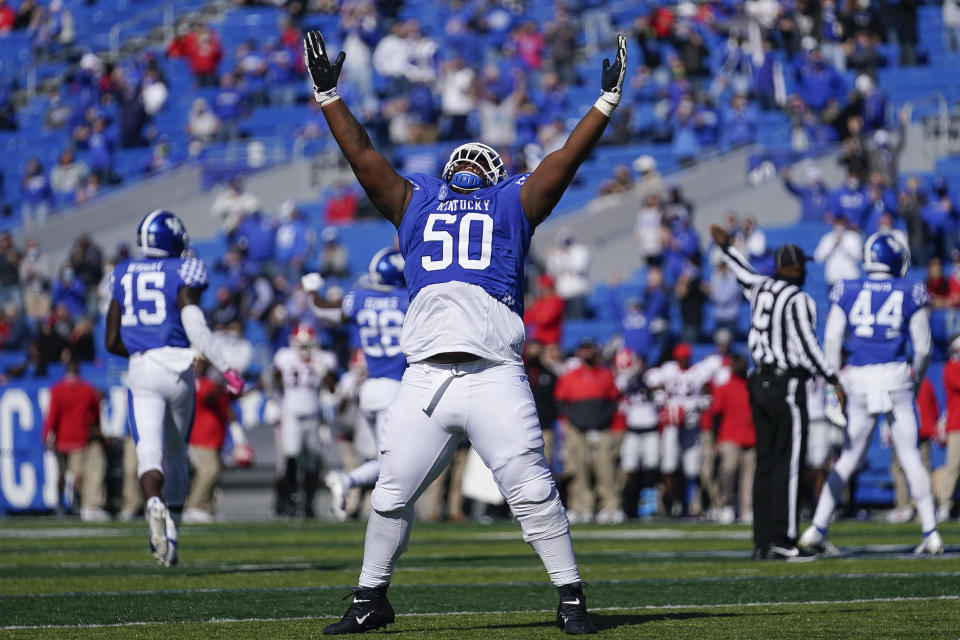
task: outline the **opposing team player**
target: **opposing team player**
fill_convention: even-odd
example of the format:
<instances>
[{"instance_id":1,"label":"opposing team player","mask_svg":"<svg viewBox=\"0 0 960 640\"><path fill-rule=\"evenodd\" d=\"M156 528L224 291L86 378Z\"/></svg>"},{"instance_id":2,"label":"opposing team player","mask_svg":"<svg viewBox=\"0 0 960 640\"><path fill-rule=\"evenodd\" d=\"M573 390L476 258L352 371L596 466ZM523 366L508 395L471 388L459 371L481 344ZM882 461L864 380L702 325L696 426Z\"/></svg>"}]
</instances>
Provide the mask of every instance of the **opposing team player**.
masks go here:
<instances>
[{"instance_id":1,"label":"opposing team player","mask_svg":"<svg viewBox=\"0 0 960 640\"><path fill-rule=\"evenodd\" d=\"M328 303L317 294L323 283L319 274L307 274L301 279L303 287L310 295L312 309L318 317L334 323L351 322L357 326L360 341L367 367L367 377L359 388L359 408L354 441L371 439L377 443L387 409L396 395L407 363L400 346L400 334L409 301L403 276L404 262L402 255L394 249L382 249L374 255L369 264L367 277L360 280L343 299L342 304ZM340 522L347 518L346 503L347 492L353 487L373 486L379 474L380 466L377 444L373 455L348 473L332 471L325 476L325 482L331 493L333 513Z\"/></svg>"},{"instance_id":2,"label":"opposing team player","mask_svg":"<svg viewBox=\"0 0 960 640\"><path fill-rule=\"evenodd\" d=\"M600 98L576 126L562 148L546 156L533 173L509 177L499 155L489 146L472 142L454 149L440 179L422 174L401 177L373 147L368 136L337 94L337 82L345 53L330 61L320 34L310 30L305 39L305 56L317 99L335 139L374 206L397 227L410 303L401 334L401 347L409 363L381 432L381 473L372 494L363 565L353 602L341 620L323 629L326 634L356 633L392 624L395 615L386 595L397 559L408 544L415 500L448 463L460 439L465 435L488 466L521 525L524 538L540 556L560 596L556 621L568 634L596 632L588 616L566 515L544 456L542 434L521 358L523 343L523 265L534 228L546 219L603 133L621 97L625 70L626 39L621 36L615 63L604 62Z\"/></svg>"},{"instance_id":3,"label":"opposing team player","mask_svg":"<svg viewBox=\"0 0 960 640\"><path fill-rule=\"evenodd\" d=\"M242 390L243 382L238 373L229 369L225 355L215 344L199 304L201 294L208 285L208 274L202 261L184 255L188 244L188 236L181 220L170 211L156 210L145 216L137 230L137 244L144 258L124 261L116 266L111 276L112 298L107 315L105 345L110 352L128 358L128 420L136 445L139 478L145 501L152 553L159 564L169 566L177 562L177 526L170 512L182 508L188 487L187 440L192 423L195 401L193 364L194 348L223 373L228 392L235 395Z\"/></svg>"},{"instance_id":4,"label":"opposing team player","mask_svg":"<svg viewBox=\"0 0 960 640\"><path fill-rule=\"evenodd\" d=\"M273 364L276 384L281 395L280 409L279 448L284 463L278 470L276 486L276 513L281 516L293 516L301 512L306 517L314 517L313 502L318 485L321 457L333 442L328 425L325 430L327 438L321 438L324 413L323 399L327 399L328 408L332 409L332 394L336 381L337 360L333 354L319 349L314 328L302 323L296 326L289 339L289 346L279 349L274 356ZM300 479L303 475L303 494L300 493Z\"/></svg>"},{"instance_id":5,"label":"opposing team player","mask_svg":"<svg viewBox=\"0 0 960 640\"><path fill-rule=\"evenodd\" d=\"M877 232L865 242L863 267L868 277L837 282L830 293L832 305L827 319L824 352L829 362L839 370L845 334L849 368L846 386L848 393L847 435L843 450L828 477L818 502L812 524L800 538L799 546L814 549L829 549L826 535L832 514L846 484L864 456L872 434L881 415L890 423L895 451L902 464L921 522L923 538L915 554L941 554L944 545L936 525L930 477L922 461L917 444L918 429L914 411L914 399L928 365L931 347L927 292L922 282L911 282L904 279L910 262L909 251L892 235ZM913 345L912 363L908 360L908 341Z\"/></svg>"}]
</instances>

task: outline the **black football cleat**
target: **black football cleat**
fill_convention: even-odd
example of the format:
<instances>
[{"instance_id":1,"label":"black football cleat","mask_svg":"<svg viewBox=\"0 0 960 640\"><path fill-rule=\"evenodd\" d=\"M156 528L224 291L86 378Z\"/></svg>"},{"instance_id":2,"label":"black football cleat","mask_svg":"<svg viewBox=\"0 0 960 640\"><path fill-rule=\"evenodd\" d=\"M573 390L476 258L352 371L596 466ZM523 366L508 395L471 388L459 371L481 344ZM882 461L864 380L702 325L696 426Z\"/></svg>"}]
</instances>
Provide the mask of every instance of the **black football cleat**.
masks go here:
<instances>
[{"instance_id":1,"label":"black football cleat","mask_svg":"<svg viewBox=\"0 0 960 640\"><path fill-rule=\"evenodd\" d=\"M557 624L565 633L576 635L597 633L596 629L590 620L586 607L586 599L582 590L582 583L574 583L558 587L558 592L560 599L557 612Z\"/></svg>"},{"instance_id":2,"label":"black football cleat","mask_svg":"<svg viewBox=\"0 0 960 640\"><path fill-rule=\"evenodd\" d=\"M370 589L358 587L353 589L353 601L340 621L327 626L323 630L323 635L332 635L360 633L381 628L395 622L395 612L386 597L387 586L377 588Z\"/></svg>"}]
</instances>

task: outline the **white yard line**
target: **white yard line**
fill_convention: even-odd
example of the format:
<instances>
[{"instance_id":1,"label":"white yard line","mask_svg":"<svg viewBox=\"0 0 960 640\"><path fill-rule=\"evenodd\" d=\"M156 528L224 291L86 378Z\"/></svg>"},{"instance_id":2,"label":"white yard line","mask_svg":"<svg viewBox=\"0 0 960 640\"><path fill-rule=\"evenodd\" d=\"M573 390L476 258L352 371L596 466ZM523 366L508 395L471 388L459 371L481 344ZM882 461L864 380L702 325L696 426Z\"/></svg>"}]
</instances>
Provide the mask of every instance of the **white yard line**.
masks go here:
<instances>
[{"instance_id":1,"label":"white yard line","mask_svg":"<svg viewBox=\"0 0 960 640\"><path fill-rule=\"evenodd\" d=\"M647 611L693 609L714 609L727 608L812 605L816 606L929 601L953 601L960 600L960 594L923 597L892 597L842 600L823 600L776 602L756 602L729 604L697 604L651 605L624 607L603 607L590 609L595 612ZM196 621L140 621L104 624L55 625L12 625L0 627L3 631L50 629L87 629L132 627L153 625L231 623L272 622L285 622L330 619L335 616L302 616L263 618L254 617L240 618L214 618ZM488 616L533 613L553 613L554 609L546 609L515 611L477 611L431 612L401 614L397 616L411 618L480 615Z\"/></svg>"}]
</instances>

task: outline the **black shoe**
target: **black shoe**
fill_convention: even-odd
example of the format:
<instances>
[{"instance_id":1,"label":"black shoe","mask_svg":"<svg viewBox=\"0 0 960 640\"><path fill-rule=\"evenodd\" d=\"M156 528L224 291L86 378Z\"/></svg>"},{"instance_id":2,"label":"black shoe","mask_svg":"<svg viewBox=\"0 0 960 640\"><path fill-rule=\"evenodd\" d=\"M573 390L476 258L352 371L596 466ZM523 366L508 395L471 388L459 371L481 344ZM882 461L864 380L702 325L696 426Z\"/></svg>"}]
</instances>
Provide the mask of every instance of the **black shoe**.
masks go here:
<instances>
[{"instance_id":1,"label":"black shoe","mask_svg":"<svg viewBox=\"0 0 960 640\"><path fill-rule=\"evenodd\" d=\"M395 622L395 612L386 597L387 585L374 589L366 589L358 587L353 589L353 602L340 621L332 624L323 629L323 635L334 635L364 632L381 628Z\"/></svg>"},{"instance_id":2,"label":"black shoe","mask_svg":"<svg viewBox=\"0 0 960 640\"><path fill-rule=\"evenodd\" d=\"M589 618L586 607L586 599L582 590L582 583L574 583L558 587L558 592L560 599L557 612L557 624L566 634L592 634L598 632Z\"/></svg>"}]
</instances>

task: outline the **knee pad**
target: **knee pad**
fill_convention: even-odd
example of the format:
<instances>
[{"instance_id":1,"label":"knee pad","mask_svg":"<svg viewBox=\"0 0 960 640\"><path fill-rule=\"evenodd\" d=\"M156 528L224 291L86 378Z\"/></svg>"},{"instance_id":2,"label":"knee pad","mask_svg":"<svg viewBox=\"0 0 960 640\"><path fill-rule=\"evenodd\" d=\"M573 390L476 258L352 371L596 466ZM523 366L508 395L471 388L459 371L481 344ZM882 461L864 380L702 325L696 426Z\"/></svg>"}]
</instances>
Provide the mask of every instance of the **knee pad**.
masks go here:
<instances>
[{"instance_id":1,"label":"knee pad","mask_svg":"<svg viewBox=\"0 0 960 640\"><path fill-rule=\"evenodd\" d=\"M521 523L524 541L553 538L567 533L569 529L568 520L553 479L542 455L537 452L530 452L509 460L496 474L499 484L514 514Z\"/></svg>"}]
</instances>

